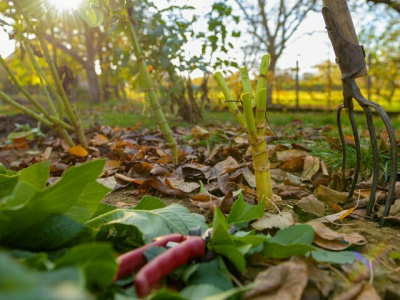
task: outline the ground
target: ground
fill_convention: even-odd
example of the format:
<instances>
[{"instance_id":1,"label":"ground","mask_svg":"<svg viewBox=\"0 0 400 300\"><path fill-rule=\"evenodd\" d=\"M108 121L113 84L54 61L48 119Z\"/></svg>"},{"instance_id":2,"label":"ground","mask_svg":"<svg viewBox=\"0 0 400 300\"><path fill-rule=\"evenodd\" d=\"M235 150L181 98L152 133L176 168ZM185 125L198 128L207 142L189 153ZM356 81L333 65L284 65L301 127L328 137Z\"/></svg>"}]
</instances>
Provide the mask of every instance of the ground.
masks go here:
<instances>
[{"instance_id":1,"label":"ground","mask_svg":"<svg viewBox=\"0 0 400 300\"><path fill-rule=\"evenodd\" d=\"M35 122L29 117L21 115L0 117L0 140L3 146L0 152L0 161L8 167L17 170L42 159L52 160L51 180L55 180L70 165L79 164L89 159L105 157L109 163L103 178L115 189L103 201L108 204L123 208L135 206L144 194L150 194L158 197L167 204L180 203L192 212L203 214L209 222L212 217L212 210L216 207L229 211L233 202L231 184L242 189L248 202L255 203L251 175L251 160L246 151L249 142L226 112L207 112L201 127L208 132L199 137L191 130L194 125L186 125L178 120L171 123L182 150L181 169L172 166L160 132L146 128L154 128L150 122L143 126L145 119L133 120L128 111L119 116L110 110L105 114L97 114L95 109L91 115L103 125L88 126L94 120L85 117L88 136L91 140L90 156L79 157L69 154L52 132L44 138L34 133L31 137L26 131L11 142L9 134L15 131L13 124L18 123L35 127ZM304 223L317 217L296 204L314 193L319 184L329 185L333 189L341 159L339 151L334 150L338 135L334 125L335 113L327 113L316 116L312 114L293 114L272 113L269 119L275 130L270 130L268 139L270 146L271 163L273 168L274 192L284 200L276 204L281 211L292 213L295 222ZM358 232L367 242L348 249L369 255L372 273L363 266L325 266L330 278L335 278L336 294L363 279L372 282L379 295L396 295L396 288L400 283L399 264L388 255L399 251L400 238L399 223L393 222L380 229L378 223L350 215L342 220L336 220L327 225L337 233L352 234ZM259 271L275 264L275 259L255 262L241 279L245 282L253 280ZM195 200L200 186L191 188L187 184L196 184L202 181L210 198L215 197L217 204ZM319 163L317 168L307 180L306 159ZM328 201L323 203L326 216L338 212L338 207ZM361 180L368 181L370 173L368 157L363 159L364 168ZM219 172L217 177L226 179L218 180L208 172ZM276 230L263 229L263 233L275 234ZM347 136L347 146L351 148L352 138ZM351 181L351 164L346 179ZM400 122L398 117L393 117L394 123ZM361 129L362 136L365 141L366 133ZM369 195L367 186L363 195ZM362 122L361 114L356 121ZM171 180L166 185L165 177ZM365 201L357 207L363 208ZM51 147L50 154L45 152ZM116 129L117 121L121 122ZM345 132L350 133L347 126Z\"/></svg>"}]
</instances>

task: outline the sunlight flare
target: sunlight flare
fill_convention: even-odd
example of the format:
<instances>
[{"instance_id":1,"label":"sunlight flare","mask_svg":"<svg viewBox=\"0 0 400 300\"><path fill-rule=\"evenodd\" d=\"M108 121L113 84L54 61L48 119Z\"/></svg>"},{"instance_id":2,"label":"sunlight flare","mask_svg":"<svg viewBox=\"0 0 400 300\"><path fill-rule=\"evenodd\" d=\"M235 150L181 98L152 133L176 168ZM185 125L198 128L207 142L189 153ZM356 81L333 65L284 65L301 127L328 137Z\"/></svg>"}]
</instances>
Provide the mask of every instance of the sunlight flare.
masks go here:
<instances>
[{"instance_id":1,"label":"sunlight flare","mask_svg":"<svg viewBox=\"0 0 400 300\"><path fill-rule=\"evenodd\" d=\"M76 10L82 2L82 0L47 0L50 4L54 6L58 11L65 11L72 10Z\"/></svg>"}]
</instances>

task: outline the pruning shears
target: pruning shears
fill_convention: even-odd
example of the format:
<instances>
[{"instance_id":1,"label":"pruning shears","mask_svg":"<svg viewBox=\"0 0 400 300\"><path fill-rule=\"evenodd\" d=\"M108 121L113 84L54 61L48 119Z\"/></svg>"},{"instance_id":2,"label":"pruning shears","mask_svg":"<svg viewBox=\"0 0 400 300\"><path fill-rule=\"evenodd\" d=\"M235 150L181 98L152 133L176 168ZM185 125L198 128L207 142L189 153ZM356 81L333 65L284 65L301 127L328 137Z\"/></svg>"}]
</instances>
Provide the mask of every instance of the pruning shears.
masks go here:
<instances>
[{"instance_id":1,"label":"pruning shears","mask_svg":"<svg viewBox=\"0 0 400 300\"><path fill-rule=\"evenodd\" d=\"M115 281L124 278L137 271L134 280L134 285L137 296L141 298L146 296L150 293L152 288L159 280L173 272L176 269L184 265L194 259L202 257L206 251L206 243L210 240L212 229L208 229L201 237L201 229L190 230L189 235L184 235L177 233L173 233L155 238L151 243L126 253L117 258L119 266ZM168 249L147 263L144 252L153 247L166 247Z\"/></svg>"}]
</instances>

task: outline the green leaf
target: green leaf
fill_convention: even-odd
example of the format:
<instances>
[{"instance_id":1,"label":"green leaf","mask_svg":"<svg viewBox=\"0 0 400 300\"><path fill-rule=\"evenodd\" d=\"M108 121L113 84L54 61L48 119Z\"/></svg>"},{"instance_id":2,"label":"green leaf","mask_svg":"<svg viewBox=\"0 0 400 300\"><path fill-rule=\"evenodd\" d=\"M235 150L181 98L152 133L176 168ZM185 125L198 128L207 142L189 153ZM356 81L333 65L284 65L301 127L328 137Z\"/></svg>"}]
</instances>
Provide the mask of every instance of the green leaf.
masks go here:
<instances>
[{"instance_id":1,"label":"green leaf","mask_svg":"<svg viewBox=\"0 0 400 300\"><path fill-rule=\"evenodd\" d=\"M149 211L147 210L128 210L118 209L92 219L87 222L87 226L100 232L100 236L109 240L114 239L108 233L111 228L117 231L113 234L124 233L125 239L130 239L137 243L150 243L156 237L172 233L188 234L190 228L199 227L203 230L207 230L207 226L204 221L189 212L184 206L177 204L173 204L166 207Z\"/></svg>"},{"instance_id":2,"label":"green leaf","mask_svg":"<svg viewBox=\"0 0 400 300\"><path fill-rule=\"evenodd\" d=\"M2 240L2 244L11 247L36 251L50 250L59 248L65 245L78 235L85 227L84 225L73 220L64 215L51 215L43 221L28 227L9 235Z\"/></svg>"},{"instance_id":3,"label":"green leaf","mask_svg":"<svg viewBox=\"0 0 400 300\"><path fill-rule=\"evenodd\" d=\"M0 174L0 199L11 194L14 188L18 181L18 176L16 175L8 176L10 175Z\"/></svg>"},{"instance_id":4,"label":"green leaf","mask_svg":"<svg viewBox=\"0 0 400 300\"><path fill-rule=\"evenodd\" d=\"M180 294L188 299L205 299L210 296L218 294L223 292L224 291L211 284L199 284L197 285L191 285L183 289L180 293Z\"/></svg>"},{"instance_id":5,"label":"green leaf","mask_svg":"<svg viewBox=\"0 0 400 300\"><path fill-rule=\"evenodd\" d=\"M49 176L50 170L50 162L45 161L47 162L42 162L34 164L24 169L20 172L19 178L19 182L24 182L39 190L44 189L46 185Z\"/></svg>"},{"instance_id":6,"label":"green leaf","mask_svg":"<svg viewBox=\"0 0 400 300\"><path fill-rule=\"evenodd\" d=\"M224 291L233 288L232 280L230 279L230 275L222 259L218 258L206 263L201 263L193 265L187 267L182 277L183 281L189 285L211 284Z\"/></svg>"},{"instance_id":7,"label":"green leaf","mask_svg":"<svg viewBox=\"0 0 400 300\"><path fill-rule=\"evenodd\" d=\"M83 288L84 282L84 278L82 270L78 268L66 268L50 272L44 272L44 273L32 271L22 266L9 255L0 251L0 263L1 267L0 278L0 299L15 300L35 300L39 299L44 300L58 300L77 299L75 300L91 299L90 295L85 292Z\"/></svg>"},{"instance_id":8,"label":"green leaf","mask_svg":"<svg viewBox=\"0 0 400 300\"><path fill-rule=\"evenodd\" d=\"M301 224L286 228L277 232L275 236L269 239L269 242L273 242L287 245L292 244L306 244L311 245L314 239L314 232L313 228L309 225L305 224Z\"/></svg>"},{"instance_id":9,"label":"green leaf","mask_svg":"<svg viewBox=\"0 0 400 300\"><path fill-rule=\"evenodd\" d=\"M314 238L314 232L313 228L309 225L305 224L301 224L286 228L277 232L276 235L265 242L264 247L262 254L268 257L279 258L284 258L289 257L295 255L306 255L309 251L313 251L318 248L311 246L312 242Z\"/></svg>"},{"instance_id":10,"label":"green leaf","mask_svg":"<svg viewBox=\"0 0 400 300\"><path fill-rule=\"evenodd\" d=\"M394 252L390 254L390 256L392 259L399 260L400 258L400 252Z\"/></svg>"},{"instance_id":11,"label":"green leaf","mask_svg":"<svg viewBox=\"0 0 400 300\"><path fill-rule=\"evenodd\" d=\"M317 250L310 252L309 256L312 256L315 260L319 262L323 262L335 264L352 264L357 257L352 251L342 251L338 252L330 251L318 248Z\"/></svg>"},{"instance_id":12,"label":"green leaf","mask_svg":"<svg viewBox=\"0 0 400 300\"><path fill-rule=\"evenodd\" d=\"M244 199L243 194L240 194L238 198L234 203L232 207L231 211L227 218L228 224L236 224L250 221L262 217L265 211L265 198L256 205L250 205L246 203Z\"/></svg>"},{"instance_id":13,"label":"green leaf","mask_svg":"<svg viewBox=\"0 0 400 300\"><path fill-rule=\"evenodd\" d=\"M96 209L96 210L91 217L92 218L94 218L98 216L109 212L114 210L118 209L118 208L112 205L107 204L103 203L100 203Z\"/></svg>"},{"instance_id":14,"label":"green leaf","mask_svg":"<svg viewBox=\"0 0 400 300\"><path fill-rule=\"evenodd\" d=\"M229 234L227 221L222 213L218 208L214 212L213 229L211 237L211 246L212 250L230 260L240 272L244 272L245 264L244 254L241 253L238 248L235 244L232 236Z\"/></svg>"},{"instance_id":15,"label":"green leaf","mask_svg":"<svg viewBox=\"0 0 400 300\"><path fill-rule=\"evenodd\" d=\"M235 296L240 295L249 290L253 288L259 284L255 282L244 286L233 288L224 292L207 297L205 300L219 300L232 299L236 299Z\"/></svg>"},{"instance_id":16,"label":"green leaf","mask_svg":"<svg viewBox=\"0 0 400 300\"><path fill-rule=\"evenodd\" d=\"M107 287L112 283L118 267L115 255L111 245L102 243L89 243L79 245L72 248L62 257L55 262L57 268L61 268L71 266L80 266L83 270L89 287L98 289Z\"/></svg>"},{"instance_id":17,"label":"green leaf","mask_svg":"<svg viewBox=\"0 0 400 300\"><path fill-rule=\"evenodd\" d=\"M90 218L95 212L100 203L104 198L111 190L103 185L96 182L92 182L87 184L82 193L79 197L78 200L66 214L68 216L72 219L79 222L83 223L90 219Z\"/></svg>"},{"instance_id":18,"label":"green leaf","mask_svg":"<svg viewBox=\"0 0 400 300\"><path fill-rule=\"evenodd\" d=\"M149 261L150 261L167 250L166 248L162 247L155 246L146 250L143 254L148 262Z\"/></svg>"},{"instance_id":19,"label":"green leaf","mask_svg":"<svg viewBox=\"0 0 400 300\"><path fill-rule=\"evenodd\" d=\"M163 202L158 198L150 196L144 196L136 206L134 209L137 210L151 210L158 209L166 207L166 204Z\"/></svg>"},{"instance_id":20,"label":"green leaf","mask_svg":"<svg viewBox=\"0 0 400 300\"><path fill-rule=\"evenodd\" d=\"M306 255L308 252L316 250L317 248L313 246L305 244L282 244L270 242L269 241L264 244L264 249L262 250L262 254L267 257L276 258L283 258L290 257L296 255Z\"/></svg>"},{"instance_id":21,"label":"green leaf","mask_svg":"<svg viewBox=\"0 0 400 300\"><path fill-rule=\"evenodd\" d=\"M12 192L12 193L0 200L0 204L1 204L0 210L17 210L22 208L35 196L38 191L30 185L27 184L23 182L18 182L14 188Z\"/></svg>"}]
</instances>

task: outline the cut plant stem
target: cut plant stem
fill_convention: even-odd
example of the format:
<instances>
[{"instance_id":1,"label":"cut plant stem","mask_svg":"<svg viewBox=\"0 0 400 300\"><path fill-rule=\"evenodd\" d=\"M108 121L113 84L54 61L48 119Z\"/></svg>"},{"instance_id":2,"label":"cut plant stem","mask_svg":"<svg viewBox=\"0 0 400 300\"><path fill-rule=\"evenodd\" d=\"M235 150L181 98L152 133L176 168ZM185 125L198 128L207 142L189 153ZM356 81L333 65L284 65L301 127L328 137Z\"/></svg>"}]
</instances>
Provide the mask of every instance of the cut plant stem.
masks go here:
<instances>
[{"instance_id":1,"label":"cut plant stem","mask_svg":"<svg viewBox=\"0 0 400 300\"><path fill-rule=\"evenodd\" d=\"M255 95L256 109L256 114L255 121L258 135L260 139L266 136L265 126L267 95L267 91L266 87L268 70L270 61L270 55L268 54L263 56L260 68L260 72L257 83Z\"/></svg>"},{"instance_id":2,"label":"cut plant stem","mask_svg":"<svg viewBox=\"0 0 400 300\"><path fill-rule=\"evenodd\" d=\"M215 75L218 85L222 91L224 95L226 102L227 105L229 109L232 114L242 127L244 129L248 128L247 127L246 121L243 115L239 109L236 101L233 97L225 81L221 72L216 72Z\"/></svg>"},{"instance_id":3,"label":"cut plant stem","mask_svg":"<svg viewBox=\"0 0 400 300\"><path fill-rule=\"evenodd\" d=\"M76 117L62 84L61 80L58 74L58 71L54 62L50 54L46 41L44 37L40 32L44 32L42 27L40 25L37 31L36 30L36 35L40 43L45 58L48 65L57 89L57 91L60 96L65 109L66 113L74 128L77 135L79 141L83 147L88 148L88 144L83 130L80 123Z\"/></svg>"},{"instance_id":4,"label":"cut plant stem","mask_svg":"<svg viewBox=\"0 0 400 300\"><path fill-rule=\"evenodd\" d=\"M148 68L143 55L137 38L136 33L130 19L128 11L126 11L126 22L127 24L129 37L132 43L133 51L139 65L141 75L144 83L145 91L147 94L150 101L153 112L157 122L158 127L160 128L166 141L167 146L170 148L173 159L174 164L178 164L178 155L177 144L174 138L171 130L159 103L152 80L149 73Z\"/></svg>"},{"instance_id":5,"label":"cut plant stem","mask_svg":"<svg viewBox=\"0 0 400 300\"><path fill-rule=\"evenodd\" d=\"M240 71L244 92L241 97L244 110L243 114L239 113L235 102L227 102L229 108L243 128L247 130L251 148L255 173L257 193L257 199L259 203L265 196L266 200L266 209L274 209L273 198L268 150L265 137L265 129L264 125L265 119L265 113L266 91L265 86L266 80L266 76L260 76L257 86L256 93L256 101L257 107L261 109L256 115L257 119L254 118L253 107L254 107L253 98L253 93L248 73L246 68L241 68ZM221 73L217 72L215 75L219 86L223 92L226 100L234 100ZM266 74L269 62L269 54L263 57L260 74Z\"/></svg>"}]
</instances>

